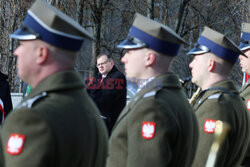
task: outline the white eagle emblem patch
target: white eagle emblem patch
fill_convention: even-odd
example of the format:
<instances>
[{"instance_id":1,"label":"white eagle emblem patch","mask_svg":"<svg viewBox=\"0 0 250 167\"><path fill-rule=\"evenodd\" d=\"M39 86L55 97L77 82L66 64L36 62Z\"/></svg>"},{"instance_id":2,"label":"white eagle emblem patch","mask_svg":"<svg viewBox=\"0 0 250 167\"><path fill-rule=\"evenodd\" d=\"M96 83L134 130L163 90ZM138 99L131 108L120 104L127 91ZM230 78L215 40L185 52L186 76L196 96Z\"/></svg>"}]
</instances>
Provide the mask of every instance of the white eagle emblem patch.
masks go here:
<instances>
[{"instance_id":1,"label":"white eagle emblem patch","mask_svg":"<svg viewBox=\"0 0 250 167\"><path fill-rule=\"evenodd\" d=\"M154 137L155 133L156 123L154 122L149 122L143 121L142 126L142 137L146 139L152 139Z\"/></svg>"},{"instance_id":2,"label":"white eagle emblem patch","mask_svg":"<svg viewBox=\"0 0 250 167\"><path fill-rule=\"evenodd\" d=\"M207 133L214 133L215 131L216 124L216 120L206 119L204 125L204 131Z\"/></svg>"},{"instance_id":3,"label":"white eagle emblem patch","mask_svg":"<svg viewBox=\"0 0 250 167\"><path fill-rule=\"evenodd\" d=\"M13 155L17 155L21 153L22 151L25 139L25 136L20 134L11 134L8 140L7 145L6 151L10 154Z\"/></svg>"}]
</instances>

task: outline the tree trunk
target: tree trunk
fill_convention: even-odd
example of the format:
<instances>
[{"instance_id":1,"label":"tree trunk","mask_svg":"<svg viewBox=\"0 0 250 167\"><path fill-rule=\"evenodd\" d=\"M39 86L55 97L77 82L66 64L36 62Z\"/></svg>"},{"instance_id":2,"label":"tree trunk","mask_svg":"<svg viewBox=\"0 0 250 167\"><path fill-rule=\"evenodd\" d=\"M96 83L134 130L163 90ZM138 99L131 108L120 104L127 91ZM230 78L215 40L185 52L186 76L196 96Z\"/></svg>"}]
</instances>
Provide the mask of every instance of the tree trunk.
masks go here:
<instances>
[{"instance_id":1,"label":"tree trunk","mask_svg":"<svg viewBox=\"0 0 250 167\"><path fill-rule=\"evenodd\" d=\"M79 0L79 2L77 8L77 17L76 17L79 24L82 25L83 23L83 18L84 4L84 0Z\"/></svg>"},{"instance_id":2,"label":"tree trunk","mask_svg":"<svg viewBox=\"0 0 250 167\"><path fill-rule=\"evenodd\" d=\"M176 28L176 33L179 33L180 31L181 24L183 19L184 12L187 5L190 0L182 0L180 6L178 14L178 18L176 24L177 25Z\"/></svg>"},{"instance_id":3,"label":"tree trunk","mask_svg":"<svg viewBox=\"0 0 250 167\"><path fill-rule=\"evenodd\" d=\"M154 19L154 0L147 0L147 17L151 18L149 19Z\"/></svg>"}]
</instances>

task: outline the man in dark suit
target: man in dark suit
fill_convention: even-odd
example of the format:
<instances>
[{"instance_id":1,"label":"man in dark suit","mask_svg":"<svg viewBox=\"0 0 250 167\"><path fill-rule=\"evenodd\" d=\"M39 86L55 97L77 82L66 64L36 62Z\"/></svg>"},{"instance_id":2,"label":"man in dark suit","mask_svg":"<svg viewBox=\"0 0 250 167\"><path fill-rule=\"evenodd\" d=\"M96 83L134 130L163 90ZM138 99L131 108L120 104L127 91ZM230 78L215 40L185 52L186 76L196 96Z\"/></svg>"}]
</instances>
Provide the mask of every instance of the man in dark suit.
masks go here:
<instances>
[{"instance_id":1,"label":"man in dark suit","mask_svg":"<svg viewBox=\"0 0 250 167\"><path fill-rule=\"evenodd\" d=\"M98 107L107 126L109 134L111 134L111 131L114 124L120 113L125 106L126 104L126 80L124 74L123 74L114 66L114 62L111 57L107 54L101 54L97 56L97 65L96 65L99 71L98 76L95 78L90 79L89 77L87 80L87 90L89 94L95 102ZM89 82L92 80L94 82Z\"/></svg>"},{"instance_id":2,"label":"man in dark suit","mask_svg":"<svg viewBox=\"0 0 250 167\"><path fill-rule=\"evenodd\" d=\"M85 86L80 75L74 71L75 60L78 53L81 50L84 40L94 38L81 25L43 0L36 0L30 9L29 9L24 21L18 30L11 34L11 38L19 40L20 44L15 50L14 54L17 58L18 76L25 82L31 85L32 89L28 96L9 114L0 130L0 166L9 167L96 167L104 167L107 154L107 141L108 137L104 122L101 118L97 108L84 89Z\"/></svg>"}]
</instances>

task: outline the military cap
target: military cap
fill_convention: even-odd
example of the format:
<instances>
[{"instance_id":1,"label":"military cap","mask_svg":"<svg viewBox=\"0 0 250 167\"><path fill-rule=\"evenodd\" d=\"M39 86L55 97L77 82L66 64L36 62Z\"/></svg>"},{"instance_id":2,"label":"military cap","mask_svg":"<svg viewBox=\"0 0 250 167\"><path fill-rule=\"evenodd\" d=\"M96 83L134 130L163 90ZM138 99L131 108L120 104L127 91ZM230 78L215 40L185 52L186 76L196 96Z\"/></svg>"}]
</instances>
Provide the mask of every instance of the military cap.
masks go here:
<instances>
[{"instance_id":1,"label":"military cap","mask_svg":"<svg viewBox=\"0 0 250 167\"><path fill-rule=\"evenodd\" d=\"M19 40L30 40L39 39L44 41L54 46L68 50L72 51L76 51L80 50L84 41L84 38L93 39L92 35L88 32L74 20L63 13L43 0L36 0L28 11L26 16L21 26L15 32L10 35L11 38Z\"/></svg>"},{"instance_id":2,"label":"military cap","mask_svg":"<svg viewBox=\"0 0 250 167\"><path fill-rule=\"evenodd\" d=\"M178 52L181 43L182 44L186 42L178 35L172 30L168 27L162 24L145 17L140 14L136 13L135 16L133 24L130 28L129 33L126 39L117 46L118 48L131 49L147 47L160 53L165 54L171 56L176 56Z\"/></svg>"},{"instance_id":3,"label":"military cap","mask_svg":"<svg viewBox=\"0 0 250 167\"><path fill-rule=\"evenodd\" d=\"M221 58L232 62L235 63L238 59L239 54L245 55L244 54L230 39L229 39L224 35L210 28L205 26L203 31L201 34L195 47L186 54L188 55L192 55L203 54L209 52L210 52Z\"/></svg>"},{"instance_id":4,"label":"military cap","mask_svg":"<svg viewBox=\"0 0 250 167\"><path fill-rule=\"evenodd\" d=\"M241 41L239 47L242 51L249 49L250 49L250 23L242 23L242 29L241 27L242 32L241 37Z\"/></svg>"}]
</instances>

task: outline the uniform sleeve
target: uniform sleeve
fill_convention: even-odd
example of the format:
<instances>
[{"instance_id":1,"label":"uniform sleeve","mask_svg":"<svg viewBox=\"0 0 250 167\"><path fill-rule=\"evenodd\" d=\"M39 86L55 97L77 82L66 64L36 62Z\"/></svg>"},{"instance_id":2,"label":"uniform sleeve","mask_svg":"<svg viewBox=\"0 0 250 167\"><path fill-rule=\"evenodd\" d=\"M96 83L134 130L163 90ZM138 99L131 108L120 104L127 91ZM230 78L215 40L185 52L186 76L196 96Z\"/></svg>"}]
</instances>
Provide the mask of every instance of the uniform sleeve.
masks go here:
<instances>
[{"instance_id":1,"label":"uniform sleeve","mask_svg":"<svg viewBox=\"0 0 250 167\"><path fill-rule=\"evenodd\" d=\"M199 135L200 133L198 145L195 158L194 161L194 166L200 166L204 165L207 161L208 155L210 151L214 138L215 122L218 120L229 122L228 112L232 111L232 107L231 109L222 104L221 103L220 105L217 99L209 100L207 102L203 103L200 107L196 112L196 114L199 126ZM224 142L224 146L223 144L224 149L228 150L229 144L227 138ZM225 159L220 158L220 162L219 163L223 166L222 164L224 163ZM222 152L223 156L221 157L226 157L226 152ZM220 155L217 156L220 157Z\"/></svg>"},{"instance_id":2,"label":"uniform sleeve","mask_svg":"<svg viewBox=\"0 0 250 167\"><path fill-rule=\"evenodd\" d=\"M160 105L152 98L145 99L140 103L136 105L134 110L132 110L128 124L128 148L127 167L165 167L169 165L171 158L173 149L170 146L172 141L175 141L176 134L175 133L176 128L174 121L171 121L166 113Z\"/></svg>"},{"instance_id":3,"label":"uniform sleeve","mask_svg":"<svg viewBox=\"0 0 250 167\"><path fill-rule=\"evenodd\" d=\"M0 132L1 142L1 151L3 156L1 161L6 165L3 166L8 167L51 167L56 165L51 163L55 152L55 142L53 141L52 132L50 128L47 121L43 117L43 116L31 109L23 108L21 110L17 110L12 112L8 117L5 122Z\"/></svg>"}]
</instances>

